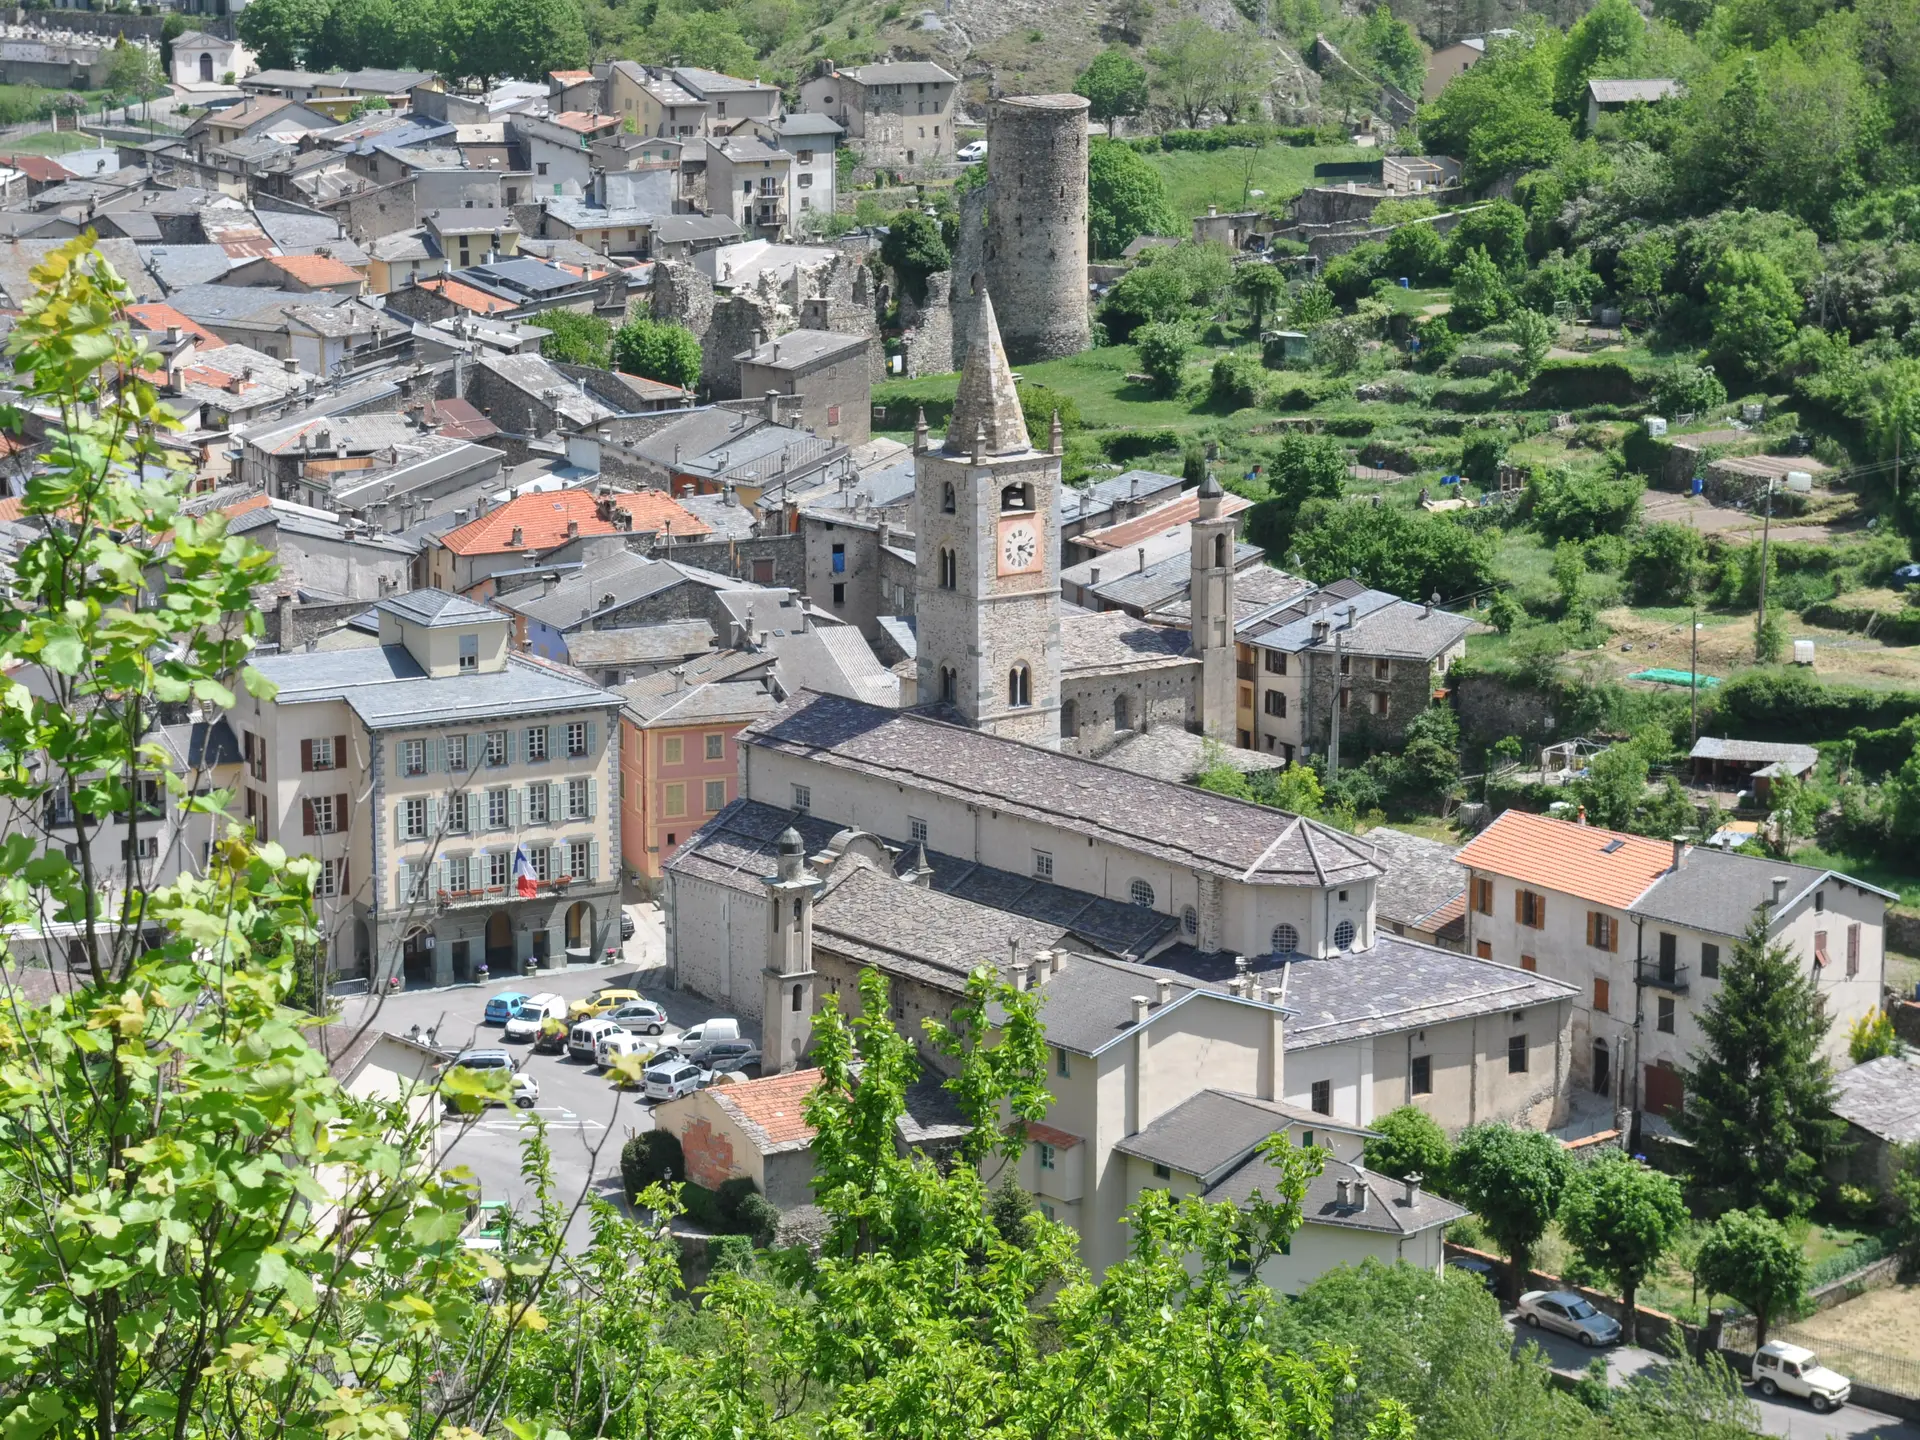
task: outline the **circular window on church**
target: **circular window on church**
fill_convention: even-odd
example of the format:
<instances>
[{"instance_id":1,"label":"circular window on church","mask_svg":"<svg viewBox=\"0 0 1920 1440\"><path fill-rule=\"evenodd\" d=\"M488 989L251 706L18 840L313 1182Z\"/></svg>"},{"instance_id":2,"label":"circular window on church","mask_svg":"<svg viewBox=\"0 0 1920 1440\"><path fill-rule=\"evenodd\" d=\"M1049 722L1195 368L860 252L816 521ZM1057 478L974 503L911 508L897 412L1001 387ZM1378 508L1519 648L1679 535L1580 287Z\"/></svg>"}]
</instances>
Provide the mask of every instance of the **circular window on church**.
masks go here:
<instances>
[{"instance_id":1,"label":"circular window on church","mask_svg":"<svg viewBox=\"0 0 1920 1440\"><path fill-rule=\"evenodd\" d=\"M1198 929L1198 918L1197 910L1190 905L1184 909L1182 917L1183 931L1189 936L1196 936Z\"/></svg>"},{"instance_id":2,"label":"circular window on church","mask_svg":"<svg viewBox=\"0 0 1920 1440\"><path fill-rule=\"evenodd\" d=\"M1289 955L1297 952L1299 941L1298 931L1292 924L1282 923L1275 926L1271 937L1273 954Z\"/></svg>"},{"instance_id":3,"label":"circular window on church","mask_svg":"<svg viewBox=\"0 0 1920 1440\"><path fill-rule=\"evenodd\" d=\"M1155 892L1149 883L1140 879L1134 879L1130 885L1130 899L1133 904L1149 909L1153 908L1155 901Z\"/></svg>"},{"instance_id":4,"label":"circular window on church","mask_svg":"<svg viewBox=\"0 0 1920 1440\"><path fill-rule=\"evenodd\" d=\"M1333 934L1333 942L1338 949L1345 950L1351 947L1354 941L1356 932L1355 927L1351 921L1342 920L1335 928Z\"/></svg>"}]
</instances>

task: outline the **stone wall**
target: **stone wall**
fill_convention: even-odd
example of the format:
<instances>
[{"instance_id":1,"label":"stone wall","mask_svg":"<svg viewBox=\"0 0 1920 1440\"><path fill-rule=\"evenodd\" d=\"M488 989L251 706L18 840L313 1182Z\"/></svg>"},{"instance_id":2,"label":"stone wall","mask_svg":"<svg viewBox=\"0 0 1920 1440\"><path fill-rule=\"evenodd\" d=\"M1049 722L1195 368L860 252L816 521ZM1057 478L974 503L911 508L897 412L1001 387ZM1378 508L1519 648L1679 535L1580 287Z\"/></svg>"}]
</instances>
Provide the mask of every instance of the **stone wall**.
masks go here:
<instances>
[{"instance_id":1,"label":"stone wall","mask_svg":"<svg viewBox=\"0 0 1920 1440\"><path fill-rule=\"evenodd\" d=\"M1062 708L1071 703L1073 736L1061 735L1060 748L1068 753L1096 756L1140 730L1164 726L1186 729L1198 727L1201 662L1196 659L1125 674L1064 675L1061 684ZM1123 730L1115 729L1115 704L1122 695L1127 698L1128 726Z\"/></svg>"},{"instance_id":2,"label":"stone wall","mask_svg":"<svg viewBox=\"0 0 1920 1440\"><path fill-rule=\"evenodd\" d=\"M904 375L909 378L948 372L956 368L951 293L954 278L952 272L941 272L928 277L925 305L917 304L903 292L900 303Z\"/></svg>"},{"instance_id":3,"label":"stone wall","mask_svg":"<svg viewBox=\"0 0 1920 1440\"><path fill-rule=\"evenodd\" d=\"M1086 100L1071 94L1004 98L993 104L990 122L988 235L985 272L1007 353L1015 364L1080 353L1091 343L1087 283L1088 149ZM963 286L971 277L960 271Z\"/></svg>"},{"instance_id":4,"label":"stone wall","mask_svg":"<svg viewBox=\"0 0 1920 1440\"><path fill-rule=\"evenodd\" d=\"M647 552L649 558L665 559L753 583L800 589L805 583L804 536L797 533L756 538L679 543L666 547L654 547ZM771 576L755 569L755 561L770 561L772 568ZM723 644L726 638L723 634L716 639Z\"/></svg>"},{"instance_id":5,"label":"stone wall","mask_svg":"<svg viewBox=\"0 0 1920 1440\"><path fill-rule=\"evenodd\" d=\"M375 189L358 192L327 203L321 208L339 221L354 239L362 244L415 228L419 223L413 180L409 179Z\"/></svg>"},{"instance_id":6,"label":"stone wall","mask_svg":"<svg viewBox=\"0 0 1920 1440\"><path fill-rule=\"evenodd\" d=\"M1557 723L1550 696L1537 690L1517 688L1501 676L1474 674L1456 677L1451 683L1452 699L1464 738L1471 744L1490 745L1509 735L1521 738L1530 752L1542 739L1552 735Z\"/></svg>"},{"instance_id":7,"label":"stone wall","mask_svg":"<svg viewBox=\"0 0 1920 1440\"><path fill-rule=\"evenodd\" d=\"M650 307L654 318L684 325L701 340L703 359L701 384L716 400L740 397L737 355L761 342L803 327L874 336L874 350L879 351L878 326L864 254L846 249L823 266L790 272L785 280L768 273L726 295L716 295L714 283L692 265L679 262L656 262Z\"/></svg>"},{"instance_id":8,"label":"stone wall","mask_svg":"<svg viewBox=\"0 0 1920 1440\"><path fill-rule=\"evenodd\" d=\"M1386 679L1377 677L1375 657L1349 655L1350 674L1339 677L1333 655L1304 651L1301 728L1303 743L1322 753L1330 742L1332 708L1336 687L1350 690L1350 705L1340 716L1344 758L1355 761L1370 750L1397 749L1408 722L1432 704L1433 676L1425 662L1392 658ZM1374 712L1375 696L1386 694L1389 713L1382 717Z\"/></svg>"}]
</instances>

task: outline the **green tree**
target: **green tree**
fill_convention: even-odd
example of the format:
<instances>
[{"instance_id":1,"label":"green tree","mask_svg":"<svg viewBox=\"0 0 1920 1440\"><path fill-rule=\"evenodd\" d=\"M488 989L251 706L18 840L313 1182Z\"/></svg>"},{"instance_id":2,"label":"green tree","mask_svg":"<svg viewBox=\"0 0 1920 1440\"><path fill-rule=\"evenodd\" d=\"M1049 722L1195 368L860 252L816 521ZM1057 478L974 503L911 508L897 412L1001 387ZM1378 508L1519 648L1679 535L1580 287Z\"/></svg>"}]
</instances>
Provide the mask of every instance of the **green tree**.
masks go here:
<instances>
[{"instance_id":1,"label":"green tree","mask_svg":"<svg viewBox=\"0 0 1920 1440\"><path fill-rule=\"evenodd\" d=\"M1659 377L1653 387L1654 403L1660 414L1671 417L1683 414L1702 414L1726 403L1728 397L1724 387L1711 367L1680 364Z\"/></svg>"},{"instance_id":2,"label":"green tree","mask_svg":"<svg viewBox=\"0 0 1920 1440\"><path fill-rule=\"evenodd\" d=\"M1367 585L1403 596L1441 595L1445 599L1485 590L1494 580L1492 547L1487 538L1453 522L1451 516L1382 505L1338 504L1325 500L1311 500L1301 507L1291 546L1299 559L1299 573L1323 585L1356 573Z\"/></svg>"},{"instance_id":3,"label":"green tree","mask_svg":"<svg viewBox=\"0 0 1920 1440\"><path fill-rule=\"evenodd\" d=\"M596 316L563 310L551 310L540 315L540 328L549 332L541 345L541 354L550 359L578 365L606 368L614 332L610 323Z\"/></svg>"},{"instance_id":4,"label":"green tree","mask_svg":"<svg viewBox=\"0 0 1920 1440\"><path fill-rule=\"evenodd\" d=\"M1698 1018L1704 1042L1684 1076L1686 1104L1668 1117L1676 1132L1692 1143L1690 1180L1710 1200L1740 1208L1760 1207L1782 1217L1804 1214L1819 1192L1827 1160L1845 1126L1830 1116L1833 1093L1830 1069L1820 1050L1830 1023L1819 985L1790 946L1772 941L1765 918L1756 918L1721 968L1720 980Z\"/></svg>"},{"instance_id":5,"label":"green tree","mask_svg":"<svg viewBox=\"0 0 1920 1440\"><path fill-rule=\"evenodd\" d=\"M614 369L680 387L690 392L698 385L701 374L702 356L698 338L684 326L642 318L621 326L612 336L611 357Z\"/></svg>"},{"instance_id":6,"label":"green tree","mask_svg":"<svg viewBox=\"0 0 1920 1440\"><path fill-rule=\"evenodd\" d=\"M1294 296L1288 312L1289 323L1298 331L1307 332L1327 320L1332 319L1337 312L1337 307L1330 291L1317 280L1303 286Z\"/></svg>"},{"instance_id":7,"label":"green tree","mask_svg":"<svg viewBox=\"0 0 1920 1440\"><path fill-rule=\"evenodd\" d=\"M1874 1059L1904 1054L1905 1048L1898 1037L1889 1014L1883 1009L1876 1009L1858 1018L1849 1030L1849 1057L1856 1066Z\"/></svg>"},{"instance_id":8,"label":"green tree","mask_svg":"<svg viewBox=\"0 0 1920 1440\"><path fill-rule=\"evenodd\" d=\"M1645 752L1636 745L1624 742L1609 746L1590 759L1586 776L1576 783L1576 793L1590 823L1604 828L1628 831L1636 830L1635 817L1646 802L1649 776L1649 765Z\"/></svg>"},{"instance_id":9,"label":"green tree","mask_svg":"<svg viewBox=\"0 0 1920 1440\"><path fill-rule=\"evenodd\" d=\"M1461 781L1459 726L1450 706L1435 704L1421 711L1407 726L1401 743L1396 787L1404 798L1424 807L1443 808Z\"/></svg>"},{"instance_id":10,"label":"green tree","mask_svg":"<svg viewBox=\"0 0 1920 1440\"><path fill-rule=\"evenodd\" d=\"M1557 31L1537 20L1524 23L1517 35L1490 42L1484 59L1450 81L1437 99L1420 110L1421 142L1436 152L1460 157L1464 163L1463 175L1468 185L1480 186L1512 172L1549 167L1572 147L1570 124L1553 110L1554 87L1562 39Z\"/></svg>"},{"instance_id":11,"label":"green tree","mask_svg":"<svg viewBox=\"0 0 1920 1440\"><path fill-rule=\"evenodd\" d=\"M1706 286L1711 337L1708 348L1718 368L1757 381L1772 375L1781 352L1793 338L1804 301L1779 265L1768 256L1735 250L1718 258Z\"/></svg>"},{"instance_id":12,"label":"green tree","mask_svg":"<svg viewBox=\"0 0 1920 1440\"><path fill-rule=\"evenodd\" d=\"M1234 271L1233 288L1250 310L1252 333L1257 336L1263 328L1267 314L1277 309L1286 292L1286 277L1279 267L1261 262L1250 262L1236 267Z\"/></svg>"},{"instance_id":13,"label":"green tree","mask_svg":"<svg viewBox=\"0 0 1920 1440\"><path fill-rule=\"evenodd\" d=\"M1479 330L1504 318L1514 306L1513 298L1498 268L1483 248L1475 247L1454 269L1451 280L1452 299L1449 319L1454 328L1465 331Z\"/></svg>"},{"instance_id":14,"label":"green tree","mask_svg":"<svg viewBox=\"0 0 1920 1440\"><path fill-rule=\"evenodd\" d=\"M1802 1248L1790 1231L1762 1209L1730 1210L1715 1222L1701 1243L1694 1266L1697 1283L1709 1294L1727 1294L1755 1316L1758 1344L1765 1344L1773 1318L1796 1309L1804 1298L1810 1270Z\"/></svg>"},{"instance_id":15,"label":"green tree","mask_svg":"<svg viewBox=\"0 0 1920 1440\"><path fill-rule=\"evenodd\" d=\"M1484 250L1503 275L1517 277L1526 271L1527 218L1520 207L1507 200L1495 200L1465 211L1447 236L1450 265L1459 266L1474 249Z\"/></svg>"},{"instance_id":16,"label":"green tree","mask_svg":"<svg viewBox=\"0 0 1920 1440\"><path fill-rule=\"evenodd\" d=\"M642 57L653 63L675 63L741 75L752 75L757 64L754 46L743 34L736 12L723 7L698 6L682 10L661 8L646 33Z\"/></svg>"},{"instance_id":17,"label":"green tree","mask_svg":"<svg viewBox=\"0 0 1920 1440\"><path fill-rule=\"evenodd\" d=\"M1122 47L1111 47L1097 55L1076 80L1073 92L1090 100L1089 114L1094 121L1107 124L1109 139L1113 138L1118 120L1139 115L1145 109L1149 99L1148 77L1144 66Z\"/></svg>"},{"instance_id":18,"label":"green tree","mask_svg":"<svg viewBox=\"0 0 1920 1440\"><path fill-rule=\"evenodd\" d=\"M903 292L917 304L925 304L928 278L933 274L951 268L952 256L938 220L920 210L902 210L888 220L888 231L880 247L880 258L897 276Z\"/></svg>"},{"instance_id":19,"label":"green tree","mask_svg":"<svg viewBox=\"0 0 1920 1440\"><path fill-rule=\"evenodd\" d=\"M1395 17L1389 5L1381 2L1368 15L1362 31L1361 50L1377 74L1410 95L1419 96L1424 84L1426 63L1425 52L1411 26Z\"/></svg>"},{"instance_id":20,"label":"green tree","mask_svg":"<svg viewBox=\"0 0 1920 1440\"><path fill-rule=\"evenodd\" d=\"M1095 257L1117 258L1134 239L1142 235L1169 235L1181 228L1169 202L1162 176L1142 157L1126 144L1111 141L1095 143L1089 150L1088 204L1089 244ZM1176 271L1162 271L1162 278L1171 277Z\"/></svg>"},{"instance_id":21,"label":"green tree","mask_svg":"<svg viewBox=\"0 0 1920 1440\"><path fill-rule=\"evenodd\" d=\"M1584 541L1625 532L1636 518L1645 484L1636 477L1611 477L1599 474L1583 474L1537 467L1528 481L1525 504L1531 523L1547 539Z\"/></svg>"},{"instance_id":22,"label":"green tree","mask_svg":"<svg viewBox=\"0 0 1920 1440\"><path fill-rule=\"evenodd\" d=\"M1232 34L1213 28L1197 17L1187 15L1162 31L1159 43L1147 55L1153 69L1154 89L1189 129L1198 128L1209 111L1231 102L1232 79L1239 57L1234 53L1241 40Z\"/></svg>"},{"instance_id":23,"label":"green tree","mask_svg":"<svg viewBox=\"0 0 1920 1440\"><path fill-rule=\"evenodd\" d=\"M310 52L318 45L331 8L329 0L255 0L239 12L236 24L239 35L264 69L304 69Z\"/></svg>"},{"instance_id":24,"label":"green tree","mask_svg":"<svg viewBox=\"0 0 1920 1440\"><path fill-rule=\"evenodd\" d=\"M1559 1210L1570 1179L1571 1164L1560 1142L1543 1132L1519 1130L1504 1124L1481 1124L1468 1129L1455 1149L1452 1178L1453 1195L1476 1212L1485 1230L1510 1260L1515 1297L1528 1286L1532 1252Z\"/></svg>"},{"instance_id":25,"label":"green tree","mask_svg":"<svg viewBox=\"0 0 1920 1440\"><path fill-rule=\"evenodd\" d=\"M1639 1287L1688 1221L1688 1213L1679 1182L1618 1150L1607 1150L1591 1163L1577 1168L1558 1214L1560 1226L1586 1270L1603 1276L1618 1289L1624 1306L1623 1337L1628 1345L1637 1342L1636 1298Z\"/></svg>"},{"instance_id":26,"label":"green tree","mask_svg":"<svg viewBox=\"0 0 1920 1440\"><path fill-rule=\"evenodd\" d=\"M1429 223L1415 222L1402 225L1391 233L1385 243L1384 265L1387 276L1395 280L1406 279L1413 285L1425 286L1446 275L1447 243Z\"/></svg>"},{"instance_id":27,"label":"green tree","mask_svg":"<svg viewBox=\"0 0 1920 1440\"><path fill-rule=\"evenodd\" d=\"M1346 450L1332 436L1314 435L1289 427L1264 457L1268 495L1255 503L1247 519L1246 536L1274 556L1286 554L1301 507L1312 499L1339 500L1349 476L1349 460Z\"/></svg>"},{"instance_id":28,"label":"green tree","mask_svg":"<svg viewBox=\"0 0 1920 1440\"><path fill-rule=\"evenodd\" d=\"M1318 324L1309 335L1310 350L1314 363L1337 375L1347 374L1358 366L1364 352L1363 338L1359 327L1353 320L1336 318Z\"/></svg>"},{"instance_id":29,"label":"green tree","mask_svg":"<svg viewBox=\"0 0 1920 1440\"><path fill-rule=\"evenodd\" d=\"M1601 77L1630 76L1637 73L1636 64L1645 46L1647 22L1632 0L1601 0L1572 27L1559 54L1555 80L1555 105L1561 115L1574 120L1584 119L1588 80Z\"/></svg>"},{"instance_id":30,"label":"green tree","mask_svg":"<svg viewBox=\"0 0 1920 1440\"><path fill-rule=\"evenodd\" d=\"M1553 320L1533 309L1521 308L1516 310L1508 323L1509 333L1519 346L1519 375L1522 380L1530 382L1538 372L1549 351L1558 339L1558 326Z\"/></svg>"},{"instance_id":31,"label":"green tree","mask_svg":"<svg viewBox=\"0 0 1920 1440\"><path fill-rule=\"evenodd\" d=\"M1625 572L1635 603L1642 605L1673 605L1687 603L1695 592L1706 550L1699 532L1689 525L1668 521L1646 526L1633 537Z\"/></svg>"},{"instance_id":32,"label":"green tree","mask_svg":"<svg viewBox=\"0 0 1920 1440\"><path fill-rule=\"evenodd\" d=\"M1142 371L1151 377L1154 387L1159 394L1171 396L1179 391L1190 344L1189 337L1180 325L1156 322L1141 327L1134 332L1134 341Z\"/></svg>"},{"instance_id":33,"label":"green tree","mask_svg":"<svg viewBox=\"0 0 1920 1440\"><path fill-rule=\"evenodd\" d=\"M1363 1164L1370 1171L1400 1180L1416 1175L1423 1177L1430 1188L1445 1189L1451 1161L1451 1147L1444 1130L1428 1113L1408 1103L1377 1117L1367 1126L1369 1133L1363 1144Z\"/></svg>"}]
</instances>

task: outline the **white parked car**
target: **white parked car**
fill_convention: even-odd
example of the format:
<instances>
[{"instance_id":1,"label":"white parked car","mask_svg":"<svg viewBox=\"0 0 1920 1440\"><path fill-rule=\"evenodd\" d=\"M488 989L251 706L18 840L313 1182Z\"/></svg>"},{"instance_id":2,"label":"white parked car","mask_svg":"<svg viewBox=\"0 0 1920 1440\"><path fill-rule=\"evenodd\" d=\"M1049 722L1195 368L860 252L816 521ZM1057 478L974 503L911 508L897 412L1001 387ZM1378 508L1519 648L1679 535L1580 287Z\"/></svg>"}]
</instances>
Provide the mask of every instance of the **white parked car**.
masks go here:
<instances>
[{"instance_id":1,"label":"white parked car","mask_svg":"<svg viewBox=\"0 0 1920 1440\"><path fill-rule=\"evenodd\" d=\"M610 1066L615 1060L628 1055L638 1055L651 1060L662 1048L657 1041L652 1041L626 1029L615 1029L600 1037L595 1048L595 1064L602 1068Z\"/></svg>"},{"instance_id":2,"label":"white parked car","mask_svg":"<svg viewBox=\"0 0 1920 1440\"><path fill-rule=\"evenodd\" d=\"M568 1012L567 1002L557 994L541 993L529 997L521 1002L512 1017L506 1021L503 1031L504 1039L530 1042L538 1033L542 1021L550 1017L565 1019Z\"/></svg>"},{"instance_id":3,"label":"white parked car","mask_svg":"<svg viewBox=\"0 0 1920 1440\"><path fill-rule=\"evenodd\" d=\"M708 1073L692 1063L682 1060L666 1060L644 1072L643 1081L645 1098L654 1101L665 1101L695 1092L708 1082Z\"/></svg>"},{"instance_id":4,"label":"white parked car","mask_svg":"<svg viewBox=\"0 0 1920 1440\"><path fill-rule=\"evenodd\" d=\"M509 1092L515 1107L529 1109L539 1102L539 1086L535 1077L520 1070L514 1060L505 1050L496 1048L478 1048L464 1051L451 1062L447 1068L464 1068L483 1072L504 1071L511 1076ZM446 1106L451 1111L456 1108L450 1097Z\"/></svg>"},{"instance_id":5,"label":"white parked car","mask_svg":"<svg viewBox=\"0 0 1920 1440\"><path fill-rule=\"evenodd\" d=\"M568 1034L567 1049L570 1058L590 1064L594 1062L598 1043L608 1035L623 1028L603 1017L593 1017L576 1022Z\"/></svg>"},{"instance_id":6,"label":"white parked car","mask_svg":"<svg viewBox=\"0 0 1920 1440\"><path fill-rule=\"evenodd\" d=\"M628 1002L604 1013L602 1017L615 1023L632 1032L659 1036L667 1027L669 1022L664 1008L655 1002L642 999Z\"/></svg>"},{"instance_id":7,"label":"white parked car","mask_svg":"<svg viewBox=\"0 0 1920 1440\"><path fill-rule=\"evenodd\" d=\"M956 152L956 159L962 162L970 164L986 158L988 151L988 142L984 140L978 140L961 147Z\"/></svg>"},{"instance_id":8,"label":"white parked car","mask_svg":"<svg viewBox=\"0 0 1920 1440\"><path fill-rule=\"evenodd\" d=\"M1530 1291L1520 1297L1517 1308L1520 1318L1531 1327L1547 1329L1570 1337L1591 1348L1614 1344L1621 1338L1622 1330L1618 1322L1598 1310L1577 1293L1566 1291Z\"/></svg>"},{"instance_id":9,"label":"white parked car","mask_svg":"<svg viewBox=\"0 0 1920 1440\"><path fill-rule=\"evenodd\" d=\"M1770 1341L1756 1353L1751 1373L1762 1393L1770 1397L1782 1393L1808 1399L1814 1411L1823 1415L1846 1404L1850 1396L1850 1379L1818 1363L1818 1357L1810 1350L1783 1341Z\"/></svg>"},{"instance_id":10,"label":"white parked car","mask_svg":"<svg viewBox=\"0 0 1920 1440\"><path fill-rule=\"evenodd\" d=\"M683 1031L674 1042L675 1048L683 1055L690 1055L702 1045L723 1040L738 1040L740 1036L739 1021L733 1018L710 1018Z\"/></svg>"}]
</instances>

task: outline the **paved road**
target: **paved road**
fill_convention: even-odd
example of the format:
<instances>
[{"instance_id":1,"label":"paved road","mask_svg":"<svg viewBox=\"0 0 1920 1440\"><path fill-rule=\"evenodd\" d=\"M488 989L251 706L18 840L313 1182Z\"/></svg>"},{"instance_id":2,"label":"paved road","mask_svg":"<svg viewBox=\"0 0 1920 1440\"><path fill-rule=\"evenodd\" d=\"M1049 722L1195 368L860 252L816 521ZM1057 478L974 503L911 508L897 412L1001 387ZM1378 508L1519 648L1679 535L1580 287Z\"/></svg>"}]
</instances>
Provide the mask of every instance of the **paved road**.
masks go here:
<instances>
[{"instance_id":1,"label":"paved road","mask_svg":"<svg viewBox=\"0 0 1920 1440\"><path fill-rule=\"evenodd\" d=\"M540 1085L540 1103L532 1112L494 1108L481 1117L442 1120L439 1135L442 1165L470 1170L486 1198L505 1198L517 1204L530 1198L520 1175L521 1145L534 1114L546 1123L557 1200L580 1210L567 1230L570 1246L582 1249L591 1236L583 1197L592 1192L620 1204L619 1150L628 1137L652 1127L651 1107L631 1092L615 1088L598 1069L563 1055L535 1055L528 1044L506 1046ZM572 1000L611 984L630 985L664 1006L675 1031L719 1013L713 1004L662 985L664 949L659 909L651 905L627 907L637 921L636 937L625 945L621 964L545 972L532 980L514 979L348 1000L342 1024L354 1028L369 1018L383 1030L405 1034L413 1025L435 1033L435 1043L446 1049L507 1045L498 1026L483 1024L485 999L505 989L550 991ZM743 1022L742 1033L757 1041L758 1026Z\"/></svg>"},{"instance_id":2,"label":"paved road","mask_svg":"<svg viewBox=\"0 0 1920 1440\"><path fill-rule=\"evenodd\" d=\"M1920 1440L1920 1426L1851 1405L1826 1416L1815 1415L1806 1402L1783 1396L1768 1399L1750 1387L1747 1394L1757 1408L1765 1434L1796 1440ZM1567 1375L1581 1375L1597 1354L1606 1357L1610 1383L1616 1385L1665 1363L1662 1355L1643 1349L1618 1345L1603 1351L1591 1351L1570 1339L1543 1331L1516 1326L1511 1312L1506 1323L1516 1330L1516 1351L1529 1343L1538 1344L1555 1370Z\"/></svg>"}]
</instances>

